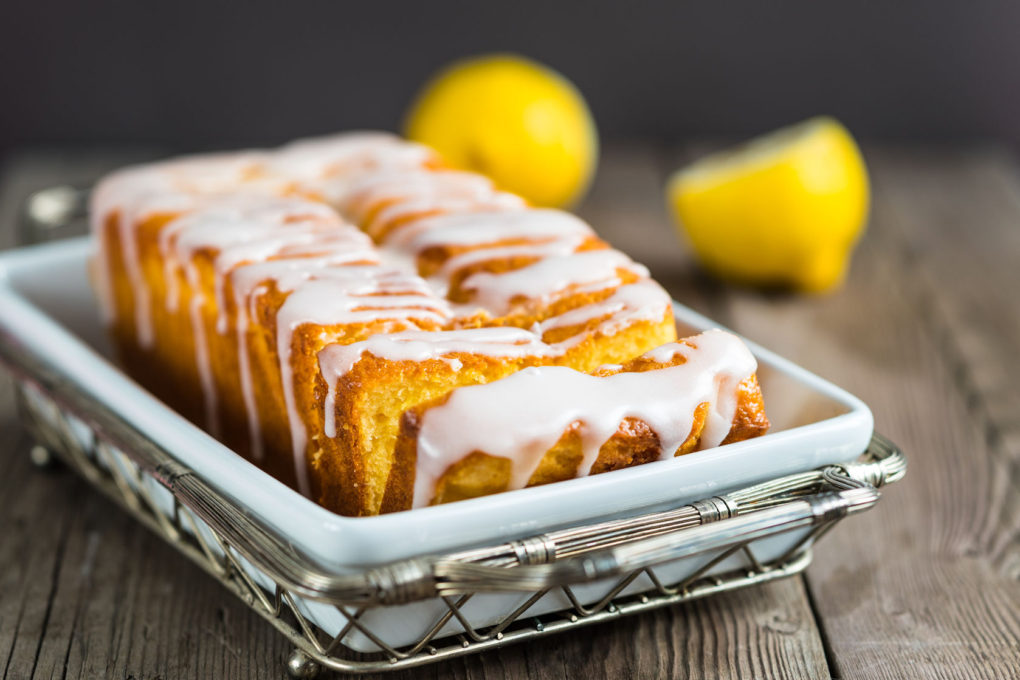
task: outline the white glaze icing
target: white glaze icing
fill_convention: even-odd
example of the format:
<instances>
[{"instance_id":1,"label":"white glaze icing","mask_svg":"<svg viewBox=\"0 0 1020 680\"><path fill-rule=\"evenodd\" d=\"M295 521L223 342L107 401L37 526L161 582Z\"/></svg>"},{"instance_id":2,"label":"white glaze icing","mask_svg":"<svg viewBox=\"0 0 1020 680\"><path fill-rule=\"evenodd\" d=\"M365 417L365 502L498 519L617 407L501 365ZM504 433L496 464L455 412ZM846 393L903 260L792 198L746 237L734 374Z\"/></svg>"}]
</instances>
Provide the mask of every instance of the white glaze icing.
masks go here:
<instances>
[{"instance_id":1,"label":"white glaze icing","mask_svg":"<svg viewBox=\"0 0 1020 680\"><path fill-rule=\"evenodd\" d=\"M159 232L159 246L163 261L168 290L167 305L170 310L176 310L178 294L176 268L191 266L191 259L199 250L208 250L214 254L217 283L221 282L224 274L243 262L261 261L287 247L314 243L326 229L350 233L352 240L359 232L352 227L345 228L337 216L326 205L305 200L272 196L227 195L210 201L200 209L172 220ZM216 298L220 304L224 300L220 293Z\"/></svg>"},{"instance_id":2,"label":"white glaze icing","mask_svg":"<svg viewBox=\"0 0 1020 680\"><path fill-rule=\"evenodd\" d=\"M402 231L386 241L386 245L417 253L434 246L467 247L497 246L512 240L528 240L540 243L567 238L576 243L595 236L590 226L572 214L557 210L541 209L476 212L464 214L449 214L422 219L415 223L414 228Z\"/></svg>"},{"instance_id":3,"label":"white glaze icing","mask_svg":"<svg viewBox=\"0 0 1020 680\"><path fill-rule=\"evenodd\" d=\"M177 214L193 209L202 203L203 197L236 190L247 180L251 182L253 192L269 191L268 184L258 177L266 155L257 151L188 157L145 166L127 168L112 174L100 182L90 199L90 213L93 231L99 238L99 300L105 319L111 323L114 313L112 286L108 259L110 246L104 226L110 217L117 216L117 226L125 272L132 286L138 341L144 347L151 347L154 339L151 318L151 301L139 258L136 228L147 217L158 214Z\"/></svg>"},{"instance_id":4,"label":"white glaze icing","mask_svg":"<svg viewBox=\"0 0 1020 680\"><path fill-rule=\"evenodd\" d=\"M413 217L423 215L431 216L437 214L449 215L510 210L523 210L526 206L525 202L515 195L503 192L497 192L479 199L438 197L412 198L389 204L379 210L375 217L364 227L365 231L376 240L382 239L388 242L394 237L383 233L384 227L390 226L394 235L398 233L413 233L428 225L421 225L425 218L409 221ZM403 232L406 227L409 231Z\"/></svg>"},{"instance_id":5,"label":"white glaze icing","mask_svg":"<svg viewBox=\"0 0 1020 680\"><path fill-rule=\"evenodd\" d=\"M647 277L647 271L618 252L607 249L577 252L585 242L596 237L587 224L575 216L561 211L542 209L520 209L463 214L459 213L423 218L384 240L385 247L418 256L433 248L442 247L452 253L429 279L438 295L449 295L451 282L461 271L481 266L482 270L469 275L461 284L461 290L474 292L471 303L495 317L511 313L515 298L526 298L537 304L546 303L568 290L580 292L598 290L619 285L618 270L624 268L640 278ZM513 259L531 262L523 268L499 273L484 271L488 264Z\"/></svg>"},{"instance_id":6,"label":"white glaze icing","mask_svg":"<svg viewBox=\"0 0 1020 680\"><path fill-rule=\"evenodd\" d=\"M273 156L272 169L284 176L295 178L301 191L319 196L335 207L343 203L357 185L366 177L421 169L437 162L436 152L423 146L405 141L387 133L345 133L332 137L298 141L284 147Z\"/></svg>"},{"instance_id":7,"label":"white glaze icing","mask_svg":"<svg viewBox=\"0 0 1020 680\"><path fill-rule=\"evenodd\" d=\"M461 284L461 288L473 291L472 301L500 315L510 312L515 298L522 298L542 304L547 304L557 295L579 286L587 287L587 291L600 290L620 285L619 270L626 270L640 278L648 277L648 270L633 262L621 252L609 249L603 249L547 257L525 267L504 273L477 272L468 276Z\"/></svg>"},{"instance_id":8,"label":"white glaze icing","mask_svg":"<svg viewBox=\"0 0 1020 680\"><path fill-rule=\"evenodd\" d=\"M520 198L495 190L490 180L466 173L426 169L437 160L432 151L387 134L357 133L293 143L275 151L257 151L189 158L122 171L105 180L92 198L93 218L102 260L108 253L103 220L116 214L127 276L134 287L139 343L152 346L150 298L138 258L137 224L149 214L179 214L158 235L168 281L167 308L179 305L178 270L195 294L189 299L198 367L206 399L210 431L215 431L216 396L202 314L208 303L217 308L216 332L237 334L242 394L255 458L263 455L247 338L257 301L271 286L287 296L276 314L276 339L299 484L307 494L305 425L296 405L290 356L294 332L306 323L335 327L338 337L324 336L331 344L318 354L320 369L329 387L325 408L328 436L335 436L335 384L365 353L395 361L437 359L460 371L459 354L556 358L587 336L586 332L549 346L540 339L549 330L597 322L591 333L612 334L638 320L661 320L669 308L669 296L648 278L646 270L614 250L576 251L595 235L586 223L565 212L527 208ZM407 330L426 324L447 328L467 317L497 317L510 311L516 298L548 302L564 291L590 292L616 288L608 298L546 320L529 330L499 327L454 331ZM526 258L538 261L505 273L475 272L462 283L476 298L468 305L452 305L445 300L452 277L465 268L509 258ZM428 282L415 275L415 257L434 245L459 249ZM344 223L335 210L315 201L282 197L293 193L323 197L342 214L357 219L368 233L381 236L383 226L399 220L378 250L362 232ZM215 264L213 300L202 297L193 256L206 249ZM383 333L357 343L342 345L344 324L375 323ZM108 262L99 261L99 295L108 320L114 312ZM635 284L619 286L621 268L641 279ZM236 327L230 328L230 305L236 313Z\"/></svg>"},{"instance_id":9,"label":"white glaze icing","mask_svg":"<svg viewBox=\"0 0 1020 680\"><path fill-rule=\"evenodd\" d=\"M436 159L436 153L427 147L406 141L390 133L375 131L355 131L322 137L298 140L287 144L276 151L270 160L269 165L273 173L307 182L354 175L383 168L416 168ZM346 185L341 184L334 191L346 189ZM318 187L328 184L324 182Z\"/></svg>"},{"instance_id":10,"label":"white glaze icing","mask_svg":"<svg viewBox=\"0 0 1020 680\"><path fill-rule=\"evenodd\" d=\"M523 259L536 260L573 254L581 242L581 238L567 237L548 242L468 250L453 256L446 260L439 269L430 279L442 295L446 295L449 287L449 283L460 271L480 265L501 260Z\"/></svg>"},{"instance_id":11,"label":"white glaze icing","mask_svg":"<svg viewBox=\"0 0 1020 680\"><path fill-rule=\"evenodd\" d=\"M345 375L367 354L392 361L422 361L447 358L458 353L513 358L551 356L556 352L531 331L514 327L486 327L482 328L429 332L413 331L376 335L367 340L347 345L330 345L318 353L320 372L329 389L325 404L325 432L328 437L336 437L335 410L337 382ZM454 363L455 370L460 368Z\"/></svg>"},{"instance_id":12,"label":"white glaze icing","mask_svg":"<svg viewBox=\"0 0 1020 680\"><path fill-rule=\"evenodd\" d=\"M478 174L456 171L423 171L419 169L386 168L375 172L366 173L353 180L337 200L336 205L343 214L353 221L362 223L367 212L381 204L414 201L438 201L450 199L481 201L491 198L497 192L490 180Z\"/></svg>"},{"instance_id":13,"label":"white glaze icing","mask_svg":"<svg viewBox=\"0 0 1020 680\"><path fill-rule=\"evenodd\" d=\"M135 231L139 223L150 215L184 213L202 206L204 197L240 192L250 196L282 194L295 189L331 196L345 193L350 184L350 176L370 170L419 167L436 158L434 152L420 145L407 142L387 133L361 132L293 142L277 151L244 151L186 157L117 171L100 182L90 199L91 228L98 238L98 295L102 313L108 324L114 319L113 291L108 258L109 250L104 225L111 216L116 215L125 270L133 288L138 341L144 347L152 347L153 335L149 294L141 268Z\"/></svg>"},{"instance_id":14,"label":"white glaze icing","mask_svg":"<svg viewBox=\"0 0 1020 680\"><path fill-rule=\"evenodd\" d=\"M606 336L611 336L637 322L646 321L656 322L662 320L671 308L671 297L659 284L649 279L621 286L608 297L601 301L575 308L557 316L551 317L536 325L535 332L544 337L545 333L557 329L583 325L590 321L598 319L598 323L590 333ZM583 333L560 341L557 345L564 348L572 346L584 340L589 334Z\"/></svg>"},{"instance_id":15,"label":"white glaze icing","mask_svg":"<svg viewBox=\"0 0 1020 680\"><path fill-rule=\"evenodd\" d=\"M421 322L446 323L452 315L445 301L433 297L421 278L378 266L329 268L319 270L312 278L301 272L291 272L292 279L277 279L278 288L291 291L277 313L277 348L294 455L299 490L307 495L309 491L306 457L307 435L304 422L297 408L291 358L294 332L302 325L342 326L352 324L374 324L382 334L412 328ZM326 419L332 418L332 410L329 403L326 407ZM343 344L334 344L326 349L343 347ZM343 337L332 339L342 343ZM391 337L385 334L374 337Z\"/></svg>"},{"instance_id":16,"label":"white glaze icing","mask_svg":"<svg viewBox=\"0 0 1020 680\"><path fill-rule=\"evenodd\" d=\"M625 418L636 418L647 424L659 438L663 458L669 458L690 434L696 408L706 401L710 407L699 448L718 446L729 432L736 408L738 384L753 374L757 364L745 345L731 334L714 329L660 353L685 356L685 363L651 371L596 377L563 367L531 367L489 384L457 388L445 403L425 411L417 440L417 459L413 508L427 505L433 497L436 483L451 465L477 450L512 462L510 489L524 488L544 455L573 423L580 423L583 457L577 476L588 475L603 444L608 441Z\"/></svg>"},{"instance_id":17,"label":"white glaze icing","mask_svg":"<svg viewBox=\"0 0 1020 680\"><path fill-rule=\"evenodd\" d=\"M667 343L651 350L642 355L641 359L646 359L657 363L664 364L672 362L680 352L683 346L683 343Z\"/></svg>"},{"instance_id":18,"label":"white glaze icing","mask_svg":"<svg viewBox=\"0 0 1020 680\"><path fill-rule=\"evenodd\" d=\"M226 333L226 300L224 294L224 283L230 270L242 263L264 259L295 242L302 244L313 242L326 229L331 227L335 230L353 229L343 225L332 211L324 205L307 201L266 196L227 196L210 201L202 208L171 221L159 232L159 244L163 259L168 293L167 308L175 311L178 303L177 269L182 269L191 291L189 309L198 371L203 391L207 429L215 436L219 436L218 403L202 311L207 304L214 303L219 315L217 323L219 332ZM193 258L199 250L208 250L213 259L215 292L213 301L207 300L201 284L201 273Z\"/></svg>"},{"instance_id":19,"label":"white glaze icing","mask_svg":"<svg viewBox=\"0 0 1020 680\"><path fill-rule=\"evenodd\" d=\"M273 281L280 291L293 291L298 285L292 278L311 279L320 270L330 267L373 264L377 262L377 254L363 234L346 225L342 228L318 233L319 238L308 243L300 244L290 243L281 248L268 259L243 264L228 273L233 292L241 387L247 417L251 454L256 461L264 457L258 413L253 384L247 334L260 286ZM226 307L225 303L220 308L221 317L218 321L218 330L228 333Z\"/></svg>"},{"instance_id":20,"label":"white glaze icing","mask_svg":"<svg viewBox=\"0 0 1020 680\"><path fill-rule=\"evenodd\" d=\"M263 459L264 455L258 411L255 395L247 335L257 295L265 291L265 283L282 277L289 272L300 272L308 277L317 269L332 266L338 266L355 262L371 262L368 256L341 251L314 257L296 256L290 259L277 259L241 266L230 274L237 320L236 330L239 358L239 369L243 401L245 405L249 434L251 456L258 461Z\"/></svg>"}]
</instances>

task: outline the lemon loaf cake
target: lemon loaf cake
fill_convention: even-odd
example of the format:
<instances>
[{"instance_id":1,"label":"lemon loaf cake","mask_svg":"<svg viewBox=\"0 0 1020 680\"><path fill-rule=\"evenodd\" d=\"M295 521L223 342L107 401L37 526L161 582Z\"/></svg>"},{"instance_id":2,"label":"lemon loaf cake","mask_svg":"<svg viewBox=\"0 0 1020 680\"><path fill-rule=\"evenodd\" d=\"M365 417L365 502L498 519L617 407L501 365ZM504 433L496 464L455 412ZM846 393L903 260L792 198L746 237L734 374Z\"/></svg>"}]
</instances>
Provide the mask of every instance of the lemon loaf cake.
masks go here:
<instances>
[{"instance_id":1,"label":"lemon loaf cake","mask_svg":"<svg viewBox=\"0 0 1020 680\"><path fill-rule=\"evenodd\" d=\"M533 208L480 175L447 169L432 150L383 133L353 133L293 143L279 149L191 157L124 169L101 181L91 199L95 287L120 360L126 371L188 418L258 465L329 509L349 515L373 515L615 469L758 435L767 429L753 358L737 338L717 331L678 343L669 296L642 267L600 239L587 223L566 212ZM509 436L520 427L535 437Z\"/></svg>"}]
</instances>

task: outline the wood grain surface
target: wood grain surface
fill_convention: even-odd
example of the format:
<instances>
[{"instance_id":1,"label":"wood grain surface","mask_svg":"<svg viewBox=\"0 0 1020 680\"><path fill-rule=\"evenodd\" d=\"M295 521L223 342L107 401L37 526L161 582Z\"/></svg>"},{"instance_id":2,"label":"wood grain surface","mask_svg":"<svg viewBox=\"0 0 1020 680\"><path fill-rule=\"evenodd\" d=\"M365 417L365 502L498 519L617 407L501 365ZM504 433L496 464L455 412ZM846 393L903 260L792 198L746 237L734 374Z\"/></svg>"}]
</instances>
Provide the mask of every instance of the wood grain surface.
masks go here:
<instances>
[{"instance_id":1,"label":"wood grain surface","mask_svg":"<svg viewBox=\"0 0 1020 680\"><path fill-rule=\"evenodd\" d=\"M912 464L906 480L888 489L877 509L847 521L821 543L806 576L646 614L387 678L1020 678L1020 291L1020 171L1014 158L998 150L865 149L875 190L872 219L844 290L830 296L813 298L752 292L723 285L701 273L673 232L660 192L667 173L699 150L661 151L640 145L607 149L595 186L580 212L608 239L646 264L679 300L860 395L875 411L877 427L906 449ZM38 471L28 462L29 441L19 426L7 377L0 376L0 662L4 678L281 678L290 647L242 603L66 470ZM29 191L58 182L81 182L142 153L48 153L23 154L8 160L0 175L0 247L12 246L18 205Z\"/></svg>"}]
</instances>

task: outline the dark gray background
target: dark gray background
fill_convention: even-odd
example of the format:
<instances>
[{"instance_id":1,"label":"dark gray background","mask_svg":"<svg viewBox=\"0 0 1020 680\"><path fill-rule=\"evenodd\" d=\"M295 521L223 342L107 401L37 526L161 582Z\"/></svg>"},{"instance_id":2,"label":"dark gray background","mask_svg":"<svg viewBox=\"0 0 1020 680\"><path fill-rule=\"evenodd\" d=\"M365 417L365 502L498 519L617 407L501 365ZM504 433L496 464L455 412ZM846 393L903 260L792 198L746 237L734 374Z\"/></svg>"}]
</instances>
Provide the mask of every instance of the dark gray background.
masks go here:
<instances>
[{"instance_id":1,"label":"dark gray background","mask_svg":"<svg viewBox=\"0 0 1020 680\"><path fill-rule=\"evenodd\" d=\"M140 144L187 149L279 142L293 137L355 127L395 128L415 90L436 67L461 56L496 50L518 51L554 66L576 82L589 100L604 138L650 138L664 141L759 132L818 113L833 113L863 139L956 142L1003 140L1020 147L1020 3L1014 2L729 2L683 3L514 1L461 3L451 1L218 3L183 0L172 2L87 2L83 0L1 0L0 13L0 154L22 146Z\"/></svg>"}]
</instances>

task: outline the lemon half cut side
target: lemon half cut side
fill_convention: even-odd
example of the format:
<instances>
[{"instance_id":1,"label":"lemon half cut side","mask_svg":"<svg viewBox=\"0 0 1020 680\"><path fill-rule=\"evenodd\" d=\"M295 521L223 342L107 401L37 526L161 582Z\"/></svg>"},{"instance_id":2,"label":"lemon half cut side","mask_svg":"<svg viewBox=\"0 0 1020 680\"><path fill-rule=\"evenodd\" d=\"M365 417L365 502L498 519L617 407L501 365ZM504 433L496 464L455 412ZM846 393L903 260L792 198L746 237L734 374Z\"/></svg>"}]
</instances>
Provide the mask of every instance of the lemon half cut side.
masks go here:
<instances>
[{"instance_id":1,"label":"lemon half cut side","mask_svg":"<svg viewBox=\"0 0 1020 680\"><path fill-rule=\"evenodd\" d=\"M767 287L788 287L807 292L821 292L837 288L845 277L853 248L863 231L869 205L869 180L862 156L850 133L836 119L819 117L763 136L735 149L708 156L673 174L666 187L668 203L702 265L727 280Z\"/></svg>"}]
</instances>

